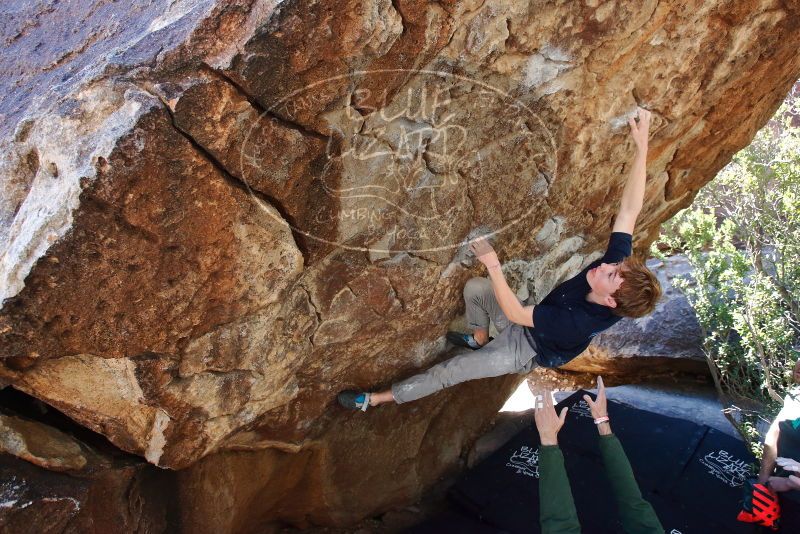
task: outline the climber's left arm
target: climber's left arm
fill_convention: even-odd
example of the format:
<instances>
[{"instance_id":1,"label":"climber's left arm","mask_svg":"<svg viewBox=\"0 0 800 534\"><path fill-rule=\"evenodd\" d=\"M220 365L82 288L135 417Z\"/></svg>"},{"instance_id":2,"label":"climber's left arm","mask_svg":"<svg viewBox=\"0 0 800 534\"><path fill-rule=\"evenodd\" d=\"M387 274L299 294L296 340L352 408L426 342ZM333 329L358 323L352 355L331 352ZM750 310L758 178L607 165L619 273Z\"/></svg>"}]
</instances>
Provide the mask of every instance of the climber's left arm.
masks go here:
<instances>
[{"instance_id":1,"label":"climber's left arm","mask_svg":"<svg viewBox=\"0 0 800 534\"><path fill-rule=\"evenodd\" d=\"M639 121L638 125L633 117L629 118L629 123L633 140L636 147L636 151L630 175L623 191L620 208L614 223L613 232L624 232L632 235L637 218L643 206L646 177L646 164L648 145L649 128L651 113L643 108L637 108Z\"/></svg>"}]
</instances>

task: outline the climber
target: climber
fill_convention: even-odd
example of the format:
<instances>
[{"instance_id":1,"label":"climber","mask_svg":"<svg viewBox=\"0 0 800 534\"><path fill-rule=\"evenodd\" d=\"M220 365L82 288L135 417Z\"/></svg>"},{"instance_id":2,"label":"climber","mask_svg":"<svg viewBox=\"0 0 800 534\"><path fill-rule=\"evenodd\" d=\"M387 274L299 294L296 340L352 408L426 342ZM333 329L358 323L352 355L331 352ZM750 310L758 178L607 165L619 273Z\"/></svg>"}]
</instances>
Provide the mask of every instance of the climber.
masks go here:
<instances>
[{"instance_id":1,"label":"climber","mask_svg":"<svg viewBox=\"0 0 800 534\"><path fill-rule=\"evenodd\" d=\"M567 363L585 350L592 338L624 317L641 317L651 312L662 292L656 277L638 259L632 258L632 233L644 198L650 112L637 107L638 122L630 116L629 124L636 151L631 172L623 191L621 203L604 257L586 266L579 274L556 287L537 306L525 306L515 295L506 282L496 253L486 239L479 238L470 243L470 249L488 270L489 279L476 277L468 281L464 289L467 319L473 334L448 332L447 339L454 344L475 351L458 355L434 366L422 373L392 385L390 389L379 392L342 391L338 397L338 402L347 408L361 410L387 402L405 403L424 397L442 389L465 381L514 373L525 374L536 366L557 367ZM490 318L500 335L495 339L489 338Z\"/></svg>"}]
</instances>

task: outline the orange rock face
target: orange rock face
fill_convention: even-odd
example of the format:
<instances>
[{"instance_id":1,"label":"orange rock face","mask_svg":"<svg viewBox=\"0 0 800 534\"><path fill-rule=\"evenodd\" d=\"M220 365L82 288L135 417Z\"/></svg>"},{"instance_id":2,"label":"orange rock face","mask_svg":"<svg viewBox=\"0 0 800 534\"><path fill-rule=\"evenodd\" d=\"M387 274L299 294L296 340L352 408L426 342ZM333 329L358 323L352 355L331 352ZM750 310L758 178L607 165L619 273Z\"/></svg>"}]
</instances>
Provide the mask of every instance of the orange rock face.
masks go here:
<instances>
[{"instance_id":1,"label":"orange rock face","mask_svg":"<svg viewBox=\"0 0 800 534\"><path fill-rule=\"evenodd\" d=\"M800 73L800 11L792 2L620 1L570 3L369 1L307 3L260 0L136 3L123 11L113 3L87 0L69 5L23 2L4 3L0 120L0 253L0 379L51 405L130 452L177 473L181 519L192 531L237 532L268 522L344 524L413 499L442 473L458 467L461 456L520 377L487 380L460 386L417 403L355 415L334 407L335 394L344 387L383 387L443 357L446 324L461 312L463 283L481 271L465 253L464 239L492 230L500 257L534 302L597 256L606 239L632 156L625 123L637 104L653 111L647 193L634 244L644 250L664 220L689 203L693 196L768 119Z\"/></svg>"}]
</instances>

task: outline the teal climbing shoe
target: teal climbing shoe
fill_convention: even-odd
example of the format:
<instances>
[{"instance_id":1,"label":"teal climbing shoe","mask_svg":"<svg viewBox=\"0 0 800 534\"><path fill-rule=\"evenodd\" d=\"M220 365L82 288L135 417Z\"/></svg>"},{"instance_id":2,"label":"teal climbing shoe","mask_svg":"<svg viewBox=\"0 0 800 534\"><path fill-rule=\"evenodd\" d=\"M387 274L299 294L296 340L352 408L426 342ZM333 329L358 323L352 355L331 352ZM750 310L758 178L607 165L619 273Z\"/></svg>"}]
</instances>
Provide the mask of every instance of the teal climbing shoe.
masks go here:
<instances>
[{"instance_id":1,"label":"teal climbing shoe","mask_svg":"<svg viewBox=\"0 0 800 534\"><path fill-rule=\"evenodd\" d=\"M370 394L366 392L360 392L349 390L340 392L337 398L340 405L346 408L356 410L366 411L369 406L369 402Z\"/></svg>"},{"instance_id":2,"label":"teal climbing shoe","mask_svg":"<svg viewBox=\"0 0 800 534\"><path fill-rule=\"evenodd\" d=\"M482 347L484 345L478 345L471 334L467 334L453 331L448 331L446 335L446 340L454 345L471 349L476 350ZM490 336L489 341L494 340Z\"/></svg>"}]
</instances>

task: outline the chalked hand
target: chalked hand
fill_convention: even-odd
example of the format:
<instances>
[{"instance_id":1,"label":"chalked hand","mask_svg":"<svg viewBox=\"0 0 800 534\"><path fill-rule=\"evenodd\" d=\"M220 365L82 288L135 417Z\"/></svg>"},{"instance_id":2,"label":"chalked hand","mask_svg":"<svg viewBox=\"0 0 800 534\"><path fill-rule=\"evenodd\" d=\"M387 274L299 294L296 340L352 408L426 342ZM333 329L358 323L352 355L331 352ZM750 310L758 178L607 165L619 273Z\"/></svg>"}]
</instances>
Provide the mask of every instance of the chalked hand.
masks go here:
<instances>
[{"instance_id":1,"label":"chalked hand","mask_svg":"<svg viewBox=\"0 0 800 534\"><path fill-rule=\"evenodd\" d=\"M482 263L488 268L499 267L500 263L496 253L491 245L485 237L479 237L470 243L469 248L476 257Z\"/></svg>"}]
</instances>

